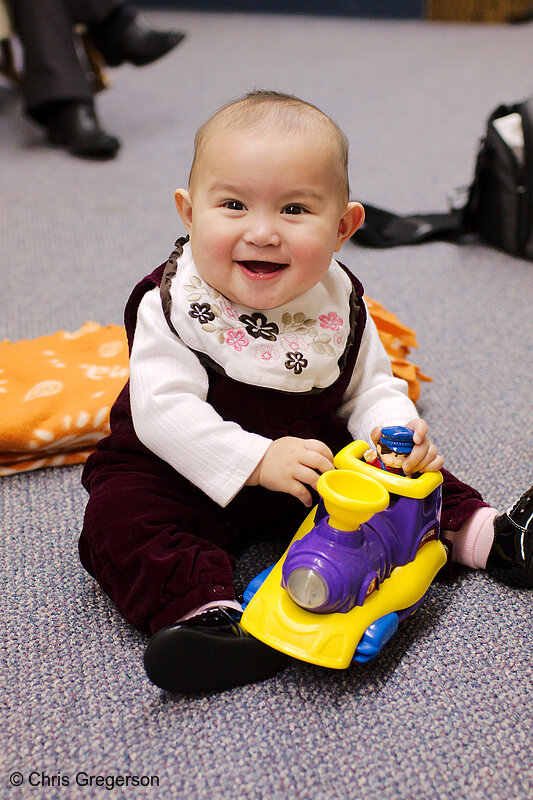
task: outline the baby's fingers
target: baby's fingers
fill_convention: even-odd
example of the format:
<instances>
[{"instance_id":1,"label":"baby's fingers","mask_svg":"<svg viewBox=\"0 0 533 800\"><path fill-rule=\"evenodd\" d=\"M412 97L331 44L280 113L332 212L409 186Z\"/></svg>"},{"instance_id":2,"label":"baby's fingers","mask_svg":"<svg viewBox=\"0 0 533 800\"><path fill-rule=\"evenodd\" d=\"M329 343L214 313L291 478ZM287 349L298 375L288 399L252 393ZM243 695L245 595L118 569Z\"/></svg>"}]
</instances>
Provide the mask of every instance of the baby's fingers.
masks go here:
<instances>
[{"instance_id":1,"label":"baby's fingers","mask_svg":"<svg viewBox=\"0 0 533 800\"><path fill-rule=\"evenodd\" d=\"M371 434L371 438L374 445L375 448L379 442L381 435L382 428L380 427L376 427L372 429Z\"/></svg>"},{"instance_id":2,"label":"baby's fingers","mask_svg":"<svg viewBox=\"0 0 533 800\"><path fill-rule=\"evenodd\" d=\"M315 485L319 474L321 474L334 468L333 464L331 460L317 453L307 453L302 457L301 462L302 467L308 468L308 471L314 475L314 481Z\"/></svg>"},{"instance_id":3,"label":"baby's fingers","mask_svg":"<svg viewBox=\"0 0 533 800\"><path fill-rule=\"evenodd\" d=\"M438 454L436 446L427 439L423 444L415 446L408 458L404 463L404 473L409 474L416 472L438 471L443 466L443 459Z\"/></svg>"},{"instance_id":4,"label":"baby's fingers","mask_svg":"<svg viewBox=\"0 0 533 800\"><path fill-rule=\"evenodd\" d=\"M333 454L329 447L324 443L318 440L311 439L307 440L304 440L305 446L305 450L311 453L316 453L322 456L327 459L329 463L333 464Z\"/></svg>"},{"instance_id":5,"label":"baby's fingers","mask_svg":"<svg viewBox=\"0 0 533 800\"><path fill-rule=\"evenodd\" d=\"M307 486L311 486L313 489L316 488L316 483L318 479L318 475L314 470L301 466L295 472L294 476L289 485L288 492L303 503L307 507L311 507L313 501L312 496Z\"/></svg>"},{"instance_id":6,"label":"baby's fingers","mask_svg":"<svg viewBox=\"0 0 533 800\"><path fill-rule=\"evenodd\" d=\"M443 457L437 454L431 459L427 459L418 467L418 471L424 472L428 472L437 471L441 469L444 463Z\"/></svg>"},{"instance_id":7,"label":"baby's fingers","mask_svg":"<svg viewBox=\"0 0 533 800\"><path fill-rule=\"evenodd\" d=\"M317 471L319 473L325 472L334 468L333 461L333 455L330 449L324 443L313 440L308 440L303 450L300 455L300 463L305 466Z\"/></svg>"},{"instance_id":8,"label":"baby's fingers","mask_svg":"<svg viewBox=\"0 0 533 800\"><path fill-rule=\"evenodd\" d=\"M427 432L428 428L427 424L424 419L418 418L411 421L407 423L406 427L413 431L413 440L416 446L422 445L426 437Z\"/></svg>"}]
</instances>

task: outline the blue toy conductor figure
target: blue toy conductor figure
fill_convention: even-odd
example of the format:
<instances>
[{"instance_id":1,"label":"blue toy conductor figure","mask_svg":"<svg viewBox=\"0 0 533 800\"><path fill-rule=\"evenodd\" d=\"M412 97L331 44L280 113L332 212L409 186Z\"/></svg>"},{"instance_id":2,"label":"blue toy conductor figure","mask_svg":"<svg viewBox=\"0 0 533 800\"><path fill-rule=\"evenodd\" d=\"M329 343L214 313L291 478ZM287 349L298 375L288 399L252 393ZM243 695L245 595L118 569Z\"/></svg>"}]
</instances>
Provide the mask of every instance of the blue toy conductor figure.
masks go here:
<instances>
[{"instance_id":1,"label":"blue toy conductor figure","mask_svg":"<svg viewBox=\"0 0 533 800\"><path fill-rule=\"evenodd\" d=\"M403 426L390 426L382 428L380 439L376 447L376 451L369 449L364 453L364 460L371 465L390 472L401 475L405 475L403 468L403 463L405 459L411 452L414 446L413 435L413 431Z\"/></svg>"}]
</instances>

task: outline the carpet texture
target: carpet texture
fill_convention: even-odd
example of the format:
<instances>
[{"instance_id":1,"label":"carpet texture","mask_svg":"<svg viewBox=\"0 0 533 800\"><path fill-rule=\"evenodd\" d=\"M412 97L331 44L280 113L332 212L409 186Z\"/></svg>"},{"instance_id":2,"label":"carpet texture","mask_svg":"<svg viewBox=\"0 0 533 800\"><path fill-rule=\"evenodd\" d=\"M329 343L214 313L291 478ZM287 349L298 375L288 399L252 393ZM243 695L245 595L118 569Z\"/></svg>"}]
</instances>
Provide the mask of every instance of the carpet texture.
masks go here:
<instances>
[{"instance_id":1,"label":"carpet texture","mask_svg":"<svg viewBox=\"0 0 533 800\"><path fill-rule=\"evenodd\" d=\"M529 800L533 795L531 752L533 721L533 593L497 583L482 573L462 571L453 583L435 583L428 600L373 662L338 673L295 662L271 681L193 700L165 695L147 681L141 664L146 638L126 625L78 563L77 543L86 497L80 485L80 466L58 467L0 479L0 520L2 559L2 702L0 796L12 798L116 797L229 800L379 797L383 800ZM107 164L78 160L42 145L42 133L23 117L20 97L8 82L0 82L0 242L1 254L0 337L13 341L78 328L85 320L121 325L124 303L134 283L167 257L181 228L173 206L173 188L186 184L195 129L220 104L256 86L292 92L318 105L335 118L351 140L351 196L402 213L445 210L448 191L471 180L477 143L493 106L522 99L531 92L533 26L489 26L164 11L147 12L152 23L188 31L188 39L164 60L142 70L126 66L112 72L114 85L97 99L102 123L124 141L118 159ZM533 265L476 243L464 246L438 243L378 252L346 244L341 257L361 279L367 291L418 332L419 348L413 359L435 382L423 385L419 405L450 469L479 488L490 503L503 509L531 484L533 458L531 384ZM240 587L279 554L281 541L248 548L239 560L237 582Z\"/></svg>"}]
</instances>

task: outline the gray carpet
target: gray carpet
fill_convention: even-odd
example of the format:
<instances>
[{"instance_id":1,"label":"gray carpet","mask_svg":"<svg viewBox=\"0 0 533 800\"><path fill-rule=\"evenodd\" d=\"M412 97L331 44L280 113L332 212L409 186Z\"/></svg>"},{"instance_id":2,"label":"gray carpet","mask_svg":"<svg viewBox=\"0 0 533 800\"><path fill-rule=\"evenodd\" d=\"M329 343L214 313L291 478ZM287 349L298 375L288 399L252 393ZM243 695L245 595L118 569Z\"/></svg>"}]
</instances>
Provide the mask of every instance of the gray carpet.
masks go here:
<instances>
[{"instance_id":1,"label":"gray carpet","mask_svg":"<svg viewBox=\"0 0 533 800\"><path fill-rule=\"evenodd\" d=\"M385 800L527 800L533 796L532 741L532 592L505 587L481 573L463 571L454 583L436 583L428 603L408 621L374 662L339 673L295 662L272 681L194 700L166 696L146 680L141 662L146 639L126 625L77 562L77 539L85 502L77 466L0 479L0 524L2 539L2 635L1 797L182 798L381 798ZM187 30L188 40L164 61L139 71L127 66L113 72L114 86L98 99L102 122L124 140L119 159L107 164L79 161L41 145L41 133L22 117L20 97L5 83L0 84L1 295L0 338L19 339L78 327L86 320L120 324L125 299L136 280L166 258L179 227L171 192L186 181L195 129L220 103L256 86L298 93L335 117L350 138L352 195L401 212L445 209L447 191L471 180L476 143L493 106L522 99L532 91L533 26L478 26L315 18L150 12L152 21ZM377 252L346 244L342 256L362 280L367 291L418 331L420 348L413 358L435 382L424 385L419 405L451 469L481 489L488 501L503 509L532 482L531 372L533 265L480 245L435 244ZM275 544L246 552L238 568L243 583L275 556ZM157 777L159 788L85 785L87 776ZM11 773L24 777L21 788L10 787Z\"/></svg>"}]
</instances>

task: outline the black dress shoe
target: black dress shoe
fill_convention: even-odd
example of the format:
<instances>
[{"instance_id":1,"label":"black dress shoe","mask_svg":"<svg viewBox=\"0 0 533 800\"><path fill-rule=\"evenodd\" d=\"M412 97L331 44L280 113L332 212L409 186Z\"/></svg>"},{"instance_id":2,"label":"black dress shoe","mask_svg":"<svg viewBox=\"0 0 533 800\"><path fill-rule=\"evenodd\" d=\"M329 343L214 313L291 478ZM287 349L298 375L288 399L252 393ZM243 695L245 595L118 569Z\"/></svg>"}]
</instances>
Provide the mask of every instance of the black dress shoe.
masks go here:
<instances>
[{"instance_id":1,"label":"black dress shoe","mask_svg":"<svg viewBox=\"0 0 533 800\"><path fill-rule=\"evenodd\" d=\"M120 140L102 130L98 121L94 104L89 101L73 101L57 102L47 115L45 124L47 128L49 141L54 144L61 145L75 155L104 159L114 157L120 147Z\"/></svg>"},{"instance_id":2,"label":"black dress shoe","mask_svg":"<svg viewBox=\"0 0 533 800\"><path fill-rule=\"evenodd\" d=\"M95 30L91 30L91 35L96 46L109 66L118 66L125 62L129 62L137 66L141 66L149 64L165 55L180 43L184 38L186 34L175 31L158 31L151 28L136 15L123 27L116 23L105 26L101 26Z\"/></svg>"},{"instance_id":3,"label":"black dress shoe","mask_svg":"<svg viewBox=\"0 0 533 800\"><path fill-rule=\"evenodd\" d=\"M494 521L495 537L487 562L487 571L496 575L520 580L529 588L533 588L533 485L507 512L497 517Z\"/></svg>"},{"instance_id":4,"label":"black dress shoe","mask_svg":"<svg viewBox=\"0 0 533 800\"><path fill-rule=\"evenodd\" d=\"M159 687L171 692L191 694L213 691L222 691L246 684L261 681L271 677L283 668L287 661L286 656L262 643L245 632L238 623L242 614L229 608L215 607L187 620L162 629L153 636L144 654L144 665L149 679Z\"/></svg>"}]
</instances>

